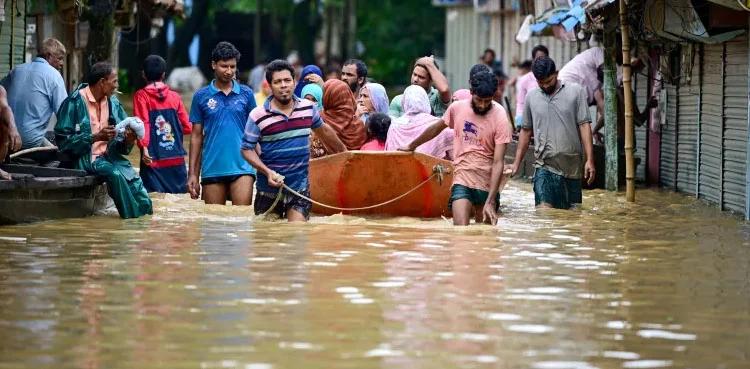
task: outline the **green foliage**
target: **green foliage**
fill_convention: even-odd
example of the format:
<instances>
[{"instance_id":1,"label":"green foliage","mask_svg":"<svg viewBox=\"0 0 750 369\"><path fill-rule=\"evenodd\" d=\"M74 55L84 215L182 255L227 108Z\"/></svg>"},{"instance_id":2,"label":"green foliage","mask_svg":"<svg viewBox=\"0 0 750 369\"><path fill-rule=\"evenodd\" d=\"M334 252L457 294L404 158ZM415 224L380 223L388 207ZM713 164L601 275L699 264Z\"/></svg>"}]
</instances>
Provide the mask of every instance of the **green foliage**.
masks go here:
<instances>
[{"instance_id":1,"label":"green foliage","mask_svg":"<svg viewBox=\"0 0 750 369\"><path fill-rule=\"evenodd\" d=\"M128 70L126 69L117 69L118 79L118 90L123 93L129 94L134 92L131 84L129 79Z\"/></svg>"},{"instance_id":2,"label":"green foliage","mask_svg":"<svg viewBox=\"0 0 750 369\"><path fill-rule=\"evenodd\" d=\"M430 0L380 0L378 1L359 1L357 5L357 20L358 24L357 39L364 44L366 50L362 58L367 63L373 78L387 85L399 85L408 84L411 66L416 58L432 54L441 54L444 47L445 21L445 9L433 7Z\"/></svg>"}]
</instances>

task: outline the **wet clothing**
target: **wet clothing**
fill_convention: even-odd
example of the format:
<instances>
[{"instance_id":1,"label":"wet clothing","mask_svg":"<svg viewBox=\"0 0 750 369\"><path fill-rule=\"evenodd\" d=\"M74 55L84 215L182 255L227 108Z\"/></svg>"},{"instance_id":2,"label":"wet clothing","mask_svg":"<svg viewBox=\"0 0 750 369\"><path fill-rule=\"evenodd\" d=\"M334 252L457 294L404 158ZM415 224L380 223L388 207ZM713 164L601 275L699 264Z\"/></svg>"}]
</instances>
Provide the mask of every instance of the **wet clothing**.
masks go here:
<instances>
[{"instance_id":1,"label":"wet clothing","mask_svg":"<svg viewBox=\"0 0 750 369\"><path fill-rule=\"evenodd\" d=\"M17 128L22 140L22 149L45 146L46 140L45 135L52 115L58 112L60 105L68 96L63 79L59 71L54 68L44 58L36 57L29 63L22 64L13 69L0 83L4 86L7 91L8 104L13 112Z\"/></svg>"},{"instance_id":2,"label":"wet clothing","mask_svg":"<svg viewBox=\"0 0 750 369\"><path fill-rule=\"evenodd\" d=\"M472 205L477 206L485 204L489 195L488 191L481 190L472 188L458 184L454 184L451 188L451 194L448 205L450 209L453 202L458 200L465 199L470 201ZM497 208L499 204L499 200L500 196L498 192L495 197L494 204L495 208Z\"/></svg>"},{"instance_id":3,"label":"wet clothing","mask_svg":"<svg viewBox=\"0 0 750 369\"><path fill-rule=\"evenodd\" d=\"M535 195L535 205L538 206L543 203L547 204L558 209L568 209L578 204L582 203L582 179L570 179L554 173L543 168L537 168L533 180L533 187Z\"/></svg>"},{"instance_id":4,"label":"wet clothing","mask_svg":"<svg viewBox=\"0 0 750 369\"><path fill-rule=\"evenodd\" d=\"M431 109L430 113L437 117L442 117L449 105L443 102L439 92L436 88L432 87L428 95L430 105ZM389 115L396 118L401 116L404 114L404 110L402 104L403 95L397 95L391 102L389 109Z\"/></svg>"},{"instance_id":5,"label":"wet clothing","mask_svg":"<svg viewBox=\"0 0 750 369\"><path fill-rule=\"evenodd\" d=\"M81 91L90 92L86 84L81 84L62 104L58 114L59 118L55 127L56 141L61 151L73 160L73 167L94 174L104 177L111 196L122 218L135 218L147 214L152 214L152 203L140 178L130 163L127 157L133 146L123 141L112 140L104 142L106 149L99 155L93 155L92 151L95 146L93 139L93 121L104 122L113 126L126 118L126 114L118 100L114 96L104 100L107 107L105 117L101 105L92 103ZM93 112L98 112L98 116L90 116L90 107L95 108Z\"/></svg>"},{"instance_id":6,"label":"wet clothing","mask_svg":"<svg viewBox=\"0 0 750 369\"><path fill-rule=\"evenodd\" d=\"M583 175L583 162L584 156L583 147L580 137L579 126L591 121L587 102L585 89L577 84L560 81L558 90L550 96L538 88L528 93L526 100L523 129L533 129L535 139L534 144L535 166L570 179L580 179Z\"/></svg>"},{"instance_id":7,"label":"wet clothing","mask_svg":"<svg viewBox=\"0 0 750 369\"><path fill-rule=\"evenodd\" d=\"M148 85L135 93L133 100L134 114L144 122L145 137L137 142L140 148L146 148L153 161L147 166L141 159L140 174L146 188L149 192L172 193L187 193L187 172L185 162L184 135L192 133L192 128L180 95L173 91L165 83L157 82Z\"/></svg>"},{"instance_id":8,"label":"wet clothing","mask_svg":"<svg viewBox=\"0 0 750 369\"><path fill-rule=\"evenodd\" d=\"M229 185L244 175L231 175L229 176L214 177L206 178L201 178L201 185L222 184ZM254 178L255 178L255 175L249 175Z\"/></svg>"},{"instance_id":9,"label":"wet clothing","mask_svg":"<svg viewBox=\"0 0 750 369\"><path fill-rule=\"evenodd\" d=\"M454 130L453 162L455 167L453 184L459 184L474 189L485 191L490 191L491 174L494 161L494 152L497 145L511 143L512 129L508 122L508 115L502 106L493 101L491 109L482 116L474 113L470 100L463 100L452 103L443 117L445 124Z\"/></svg>"},{"instance_id":10,"label":"wet clothing","mask_svg":"<svg viewBox=\"0 0 750 369\"><path fill-rule=\"evenodd\" d=\"M247 120L242 143L242 150L255 150L257 145L260 145L260 159L267 167L285 177L284 183L296 191L307 191L309 187L308 171L310 156L310 131L321 127L323 123L315 105L311 101L293 97L294 108L290 116L272 108L273 95L266 100L263 106L253 109ZM258 173L257 190L261 192L276 193L278 189L269 185L267 176L263 173Z\"/></svg>"},{"instance_id":11,"label":"wet clothing","mask_svg":"<svg viewBox=\"0 0 750 369\"><path fill-rule=\"evenodd\" d=\"M201 124L197 129L203 129L204 136L202 148L201 175L202 179L238 175L256 175L256 170L240 156L243 133L248 115L256 106L254 94L250 88L234 81L232 89L228 95L216 88L214 79L209 85L198 90L193 97L189 120L194 124Z\"/></svg>"},{"instance_id":12,"label":"wet clothing","mask_svg":"<svg viewBox=\"0 0 750 369\"><path fill-rule=\"evenodd\" d=\"M292 194L287 194L285 193L271 212L277 215L281 218L286 218L290 208L302 214L308 220L312 206L312 202ZM254 202L254 209L255 215L260 215L266 212L274 203L278 194L278 189L274 192L269 192L257 191ZM310 192L306 190L304 191L298 191L303 195L310 198Z\"/></svg>"}]
</instances>

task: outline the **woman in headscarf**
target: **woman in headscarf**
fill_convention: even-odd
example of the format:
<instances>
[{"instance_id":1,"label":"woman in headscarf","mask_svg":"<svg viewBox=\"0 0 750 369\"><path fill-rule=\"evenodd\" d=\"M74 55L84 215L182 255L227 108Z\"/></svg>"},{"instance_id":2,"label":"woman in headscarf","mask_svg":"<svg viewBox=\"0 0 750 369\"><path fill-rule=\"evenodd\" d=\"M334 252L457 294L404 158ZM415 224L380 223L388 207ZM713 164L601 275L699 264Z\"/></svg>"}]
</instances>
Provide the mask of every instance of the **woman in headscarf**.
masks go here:
<instances>
[{"instance_id":1,"label":"woman in headscarf","mask_svg":"<svg viewBox=\"0 0 750 369\"><path fill-rule=\"evenodd\" d=\"M322 81L323 75L322 70L318 67L314 65L308 65L303 68L301 73L294 92L295 96L302 98L303 97L301 94L303 88L307 85L314 82L309 81L308 76L312 75L316 75L320 77L320 79L315 79Z\"/></svg>"},{"instance_id":2,"label":"woman in headscarf","mask_svg":"<svg viewBox=\"0 0 750 369\"><path fill-rule=\"evenodd\" d=\"M403 95L402 102L404 116L394 119L389 129L385 147L385 151L395 151L402 147L406 146L418 137L432 124L438 119L430 114L431 108L427 94L423 88L417 85L413 85L406 88ZM415 151L435 157L448 160L452 159L454 136L453 130L448 128L443 130L438 136L418 147Z\"/></svg>"},{"instance_id":3,"label":"woman in headscarf","mask_svg":"<svg viewBox=\"0 0 750 369\"><path fill-rule=\"evenodd\" d=\"M355 101L353 93L347 84L340 80L330 80L325 82L323 97L323 106L324 110L321 114L323 121L335 130L339 138L344 144L348 150L358 150L365 142L367 137L365 126L361 120L355 116ZM311 156L315 158L324 156L333 151L325 147L321 140L313 136L311 144Z\"/></svg>"},{"instance_id":4,"label":"woman in headscarf","mask_svg":"<svg viewBox=\"0 0 750 369\"><path fill-rule=\"evenodd\" d=\"M360 90L357 102L357 115L366 125L370 115L376 113L381 113L388 114L389 105L389 101L386 90L381 84L375 83L366 83Z\"/></svg>"},{"instance_id":5,"label":"woman in headscarf","mask_svg":"<svg viewBox=\"0 0 750 369\"><path fill-rule=\"evenodd\" d=\"M319 85L315 84L307 84L302 90L300 94L302 98L309 100L313 102L317 105L319 111L323 111L323 89Z\"/></svg>"}]
</instances>

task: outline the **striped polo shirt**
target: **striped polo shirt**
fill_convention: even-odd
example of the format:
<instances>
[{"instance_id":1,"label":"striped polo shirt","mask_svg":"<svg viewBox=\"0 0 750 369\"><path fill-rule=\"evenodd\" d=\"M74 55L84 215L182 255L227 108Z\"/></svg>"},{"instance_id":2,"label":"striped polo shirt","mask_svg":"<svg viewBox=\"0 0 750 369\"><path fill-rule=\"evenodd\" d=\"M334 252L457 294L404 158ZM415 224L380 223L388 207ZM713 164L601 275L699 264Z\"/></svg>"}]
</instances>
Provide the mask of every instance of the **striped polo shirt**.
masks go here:
<instances>
[{"instance_id":1,"label":"striped polo shirt","mask_svg":"<svg viewBox=\"0 0 750 369\"><path fill-rule=\"evenodd\" d=\"M242 145L242 149L249 150L255 149L256 145L260 143L261 151L260 159L268 168L284 176L286 185L298 191L309 189L308 170L310 157L309 152L309 137L312 129L318 129L323 123L316 106L308 100L293 97L294 108L290 116L271 108L271 101L274 96L270 96L261 107L257 107L251 111L246 124ZM270 186L267 177L259 171L256 185L259 192L274 192L278 190Z\"/></svg>"}]
</instances>

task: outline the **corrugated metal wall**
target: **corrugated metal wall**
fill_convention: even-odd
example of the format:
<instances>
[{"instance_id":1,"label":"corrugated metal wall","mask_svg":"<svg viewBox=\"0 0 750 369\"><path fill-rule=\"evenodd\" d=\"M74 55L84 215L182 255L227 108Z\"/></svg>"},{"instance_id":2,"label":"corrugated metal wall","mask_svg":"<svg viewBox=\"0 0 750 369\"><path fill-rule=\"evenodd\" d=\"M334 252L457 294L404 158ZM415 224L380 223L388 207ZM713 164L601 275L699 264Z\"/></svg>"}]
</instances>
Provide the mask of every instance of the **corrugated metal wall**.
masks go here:
<instances>
[{"instance_id":1,"label":"corrugated metal wall","mask_svg":"<svg viewBox=\"0 0 750 369\"><path fill-rule=\"evenodd\" d=\"M748 39L744 37L725 44L725 54L724 77L725 75L723 106L724 110L723 153L723 187L722 206L727 209L744 213L745 211L747 151L748 133L747 129L748 121L747 99L748 93Z\"/></svg>"},{"instance_id":2,"label":"corrugated metal wall","mask_svg":"<svg viewBox=\"0 0 750 369\"><path fill-rule=\"evenodd\" d=\"M25 57L26 21L25 12L26 14L26 5L24 0L7 0L4 2L5 8L5 21L0 23L0 78L4 77L13 67L24 62Z\"/></svg>"},{"instance_id":3,"label":"corrugated metal wall","mask_svg":"<svg viewBox=\"0 0 750 369\"><path fill-rule=\"evenodd\" d=\"M721 192L723 172L723 153L722 149L723 133L723 99L724 79L723 70L724 44L705 45L702 67L702 83L700 132L698 193L699 197L720 205L722 196Z\"/></svg>"},{"instance_id":4,"label":"corrugated metal wall","mask_svg":"<svg viewBox=\"0 0 750 369\"><path fill-rule=\"evenodd\" d=\"M697 148L697 140L699 128L699 111L701 86L700 81L700 59L698 53L694 52L687 64L691 68L687 70L683 69L680 79L679 98L680 104L677 109L678 136L677 141L677 190L688 193L696 194ZM694 51L698 50L697 46Z\"/></svg>"},{"instance_id":5,"label":"corrugated metal wall","mask_svg":"<svg viewBox=\"0 0 750 369\"><path fill-rule=\"evenodd\" d=\"M636 181L645 181L646 177L646 164L647 160L646 156L647 144L647 138L648 120L642 126L635 126L635 151L634 156L639 164L636 168ZM648 101L648 76L641 74L636 74L633 79L634 83L635 97L639 111L643 111Z\"/></svg>"},{"instance_id":6,"label":"corrugated metal wall","mask_svg":"<svg viewBox=\"0 0 750 369\"><path fill-rule=\"evenodd\" d=\"M663 87L666 89L666 123L661 128L660 177L660 182L662 186L674 189L676 185L677 165L676 155L677 151L677 107L679 102L678 91L678 87L671 84L667 84Z\"/></svg>"}]
</instances>

